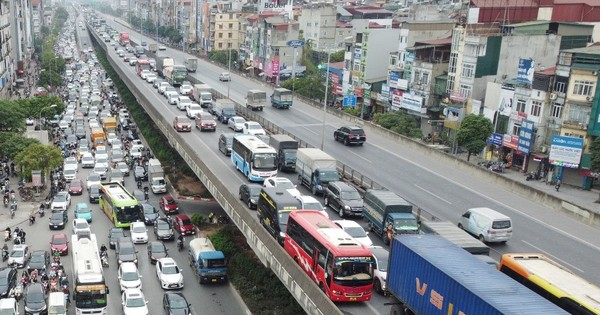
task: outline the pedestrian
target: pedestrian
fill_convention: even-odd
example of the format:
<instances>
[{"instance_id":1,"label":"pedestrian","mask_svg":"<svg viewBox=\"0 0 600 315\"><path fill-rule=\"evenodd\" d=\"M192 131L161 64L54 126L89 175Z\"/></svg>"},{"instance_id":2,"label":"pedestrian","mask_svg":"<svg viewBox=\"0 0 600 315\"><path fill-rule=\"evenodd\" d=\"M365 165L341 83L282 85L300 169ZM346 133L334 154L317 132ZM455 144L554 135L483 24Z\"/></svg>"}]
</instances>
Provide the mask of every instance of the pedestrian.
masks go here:
<instances>
[{"instance_id":1,"label":"pedestrian","mask_svg":"<svg viewBox=\"0 0 600 315\"><path fill-rule=\"evenodd\" d=\"M558 193L559 190L561 185L561 181L560 179L558 180L557 181L555 185L555 188Z\"/></svg>"}]
</instances>

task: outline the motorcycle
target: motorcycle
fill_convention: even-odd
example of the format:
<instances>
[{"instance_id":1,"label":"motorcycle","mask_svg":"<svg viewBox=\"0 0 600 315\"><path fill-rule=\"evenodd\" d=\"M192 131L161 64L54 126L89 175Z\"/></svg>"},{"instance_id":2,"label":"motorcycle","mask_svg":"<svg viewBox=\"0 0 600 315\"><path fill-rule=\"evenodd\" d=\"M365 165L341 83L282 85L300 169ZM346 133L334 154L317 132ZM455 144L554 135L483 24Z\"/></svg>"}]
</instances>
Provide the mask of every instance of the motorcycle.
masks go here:
<instances>
[{"instance_id":1,"label":"motorcycle","mask_svg":"<svg viewBox=\"0 0 600 315\"><path fill-rule=\"evenodd\" d=\"M34 214L32 214L29 218L29 225L33 225L35 222L36 218Z\"/></svg>"},{"instance_id":2,"label":"motorcycle","mask_svg":"<svg viewBox=\"0 0 600 315\"><path fill-rule=\"evenodd\" d=\"M9 199L6 195L3 199L5 209L6 208L7 208L9 204Z\"/></svg>"},{"instance_id":3,"label":"motorcycle","mask_svg":"<svg viewBox=\"0 0 600 315\"><path fill-rule=\"evenodd\" d=\"M10 232L11 231L5 230L4 235L5 233L4 240L5 242L11 240L12 236Z\"/></svg>"},{"instance_id":4,"label":"motorcycle","mask_svg":"<svg viewBox=\"0 0 600 315\"><path fill-rule=\"evenodd\" d=\"M16 204L12 204L10 209L11 219L14 218L16 211Z\"/></svg>"},{"instance_id":5,"label":"motorcycle","mask_svg":"<svg viewBox=\"0 0 600 315\"><path fill-rule=\"evenodd\" d=\"M184 239L178 239L177 242L177 246L179 251L181 251L183 249L184 245Z\"/></svg>"},{"instance_id":6,"label":"motorcycle","mask_svg":"<svg viewBox=\"0 0 600 315\"><path fill-rule=\"evenodd\" d=\"M7 259L8 261L9 255L9 254L8 250L2 250L2 260L4 263Z\"/></svg>"},{"instance_id":7,"label":"motorcycle","mask_svg":"<svg viewBox=\"0 0 600 315\"><path fill-rule=\"evenodd\" d=\"M17 236L13 235L14 241L12 242L16 245L19 245L23 243L21 237L17 235L15 235Z\"/></svg>"},{"instance_id":8,"label":"motorcycle","mask_svg":"<svg viewBox=\"0 0 600 315\"><path fill-rule=\"evenodd\" d=\"M104 253L100 255L102 266L108 268L109 266L108 256L106 252L102 252Z\"/></svg>"},{"instance_id":9,"label":"motorcycle","mask_svg":"<svg viewBox=\"0 0 600 315\"><path fill-rule=\"evenodd\" d=\"M40 217L44 217L45 216L45 212L44 208L40 207L40 210L39 208L38 213Z\"/></svg>"},{"instance_id":10,"label":"motorcycle","mask_svg":"<svg viewBox=\"0 0 600 315\"><path fill-rule=\"evenodd\" d=\"M21 282L17 282L16 286L15 286L11 295L13 297L18 301L19 300L22 298L23 290L23 285Z\"/></svg>"}]
</instances>

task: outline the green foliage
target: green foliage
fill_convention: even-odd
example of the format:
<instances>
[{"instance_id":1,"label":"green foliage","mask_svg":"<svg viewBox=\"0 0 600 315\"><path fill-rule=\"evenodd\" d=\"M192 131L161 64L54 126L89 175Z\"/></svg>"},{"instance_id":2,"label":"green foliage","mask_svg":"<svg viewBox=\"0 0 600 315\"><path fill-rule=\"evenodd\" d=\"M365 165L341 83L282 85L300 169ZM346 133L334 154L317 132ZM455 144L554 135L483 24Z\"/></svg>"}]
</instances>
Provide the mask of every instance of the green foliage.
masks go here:
<instances>
[{"instance_id":1,"label":"green foliage","mask_svg":"<svg viewBox=\"0 0 600 315\"><path fill-rule=\"evenodd\" d=\"M357 106L353 108L351 107L343 109L344 112L348 114L353 116L358 117L360 116L360 108L361 107Z\"/></svg>"},{"instance_id":2,"label":"green foliage","mask_svg":"<svg viewBox=\"0 0 600 315\"><path fill-rule=\"evenodd\" d=\"M600 137L596 137L591 144L589 148L589 151L591 155L591 162L590 169L594 171L600 171Z\"/></svg>"},{"instance_id":3,"label":"green foliage","mask_svg":"<svg viewBox=\"0 0 600 315\"><path fill-rule=\"evenodd\" d=\"M493 131L493 125L490 120L482 115L468 114L463 120L457 132L457 137L456 139L459 145L464 147L468 152L467 160L470 159L471 154L476 154L482 151L486 144L486 139L490 137Z\"/></svg>"},{"instance_id":4,"label":"green foliage","mask_svg":"<svg viewBox=\"0 0 600 315\"><path fill-rule=\"evenodd\" d=\"M233 69L235 61L239 59L238 56L238 51L237 51L233 49L228 49L230 50L214 50L208 53L208 58L211 60L221 64L227 67L228 67L228 61L231 61L231 66Z\"/></svg>"},{"instance_id":5,"label":"green foliage","mask_svg":"<svg viewBox=\"0 0 600 315\"><path fill-rule=\"evenodd\" d=\"M14 161L21 174L22 178L30 178L32 170L42 170L42 176L48 174L51 169L58 167L63 163L63 158L59 149L50 145L45 145L38 143L33 143L14 156Z\"/></svg>"},{"instance_id":6,"label":"green foliage","mask_svg":"<svg viewBox=\"0 0 600 315\"><path fill-rule=\"evenodd\" d=\"M301 64L306 67L306 75L309 76L318 74L319 72L316 65L313 63L312 58L313 52L312 45L312 41L310 40L306 40L305 44L302 51L301 60Z\"/></svg>"},{"instance_id":7,"label":"green foliage","mask_svg":"<svg viewBox=\"0 0 600 315\"><path fill-rule=\"evenodd\" d=\"M244 237L238 229L233 226L228 226L209 237L216 248L224 253L228 260L228 271L230 280L233 284L240 292L245 303L253 314L262 314L266 315L275 314L303 314L304 312L288 291L270 269L265 268L255 255L249 255L251 251L244 240Z\"/></svg>"},{"instance_id":8,"label":"green foliage","mask_svg":"<svg viewBox=\"0 0 600 315\"><path fill-rule=\"evenodd\" d=\"M18 103L13 101L5 100L0 100L0 131L8 131L19 132L25 129L25 123L24 118L28 117Z\"/></svg>"},{"instance_id":9,"label":"green foliage","mask_svg":"<svg viewBox=\"0 0 600 315\"><path fill-rule=\"evenodd\" d=\"M190 219L193 225L194 224L195 226L199 226L207 221L207 218L201 215L196 213L197 214L193 214Z\"/></svg>"},{"instance_id":10,"label":"green foliage","mask_svg":"<svg viewBox=\"0 0 600 315\"><path fill-rule=\"evenodd\" d=\"M312 99L316 99L323 100L325 93L324 79L320 76L314 75L311 75L300 78L290 79L282 82L281 85L283 87L292 90L296 93Z\"/></svg>"},{"instance_id":11,"label":"green foliage","mask_svg":"<svg viewBox=\"0 0 600 315\"><path fill-rule=\"evenodd\" d=\"M330 59L331 62L339 62L344 61L345 50L341 50L331 54Z\"/></svg>"},{"instance_id":12,"label":"green foliage","mask_svg":"<svg viewBox=\"0 0 600 315\"><path fill-rule=\"evenodd\" d=\"M373 122L378 124L382 127L403 135L414 138L422 138L422 132L418 123L417 119L413 116L406 113L402 111L394 111L387 113L379 113L375 114L373 118Z\"/></svg>"},{"instance_id":13,"label":"green foliage","mask_svg":"<svg viewBox=\"0 0 600 315\"><path fill-rule=\"evenodd\" d=\"M40 142L36 139L28 138L18 133L10 132L0 132L0 143L2 143L2 146L0 146L0 155L5 156L12 159L19 153L23 151L31 145Z\"/></svg>"}]
</instances>

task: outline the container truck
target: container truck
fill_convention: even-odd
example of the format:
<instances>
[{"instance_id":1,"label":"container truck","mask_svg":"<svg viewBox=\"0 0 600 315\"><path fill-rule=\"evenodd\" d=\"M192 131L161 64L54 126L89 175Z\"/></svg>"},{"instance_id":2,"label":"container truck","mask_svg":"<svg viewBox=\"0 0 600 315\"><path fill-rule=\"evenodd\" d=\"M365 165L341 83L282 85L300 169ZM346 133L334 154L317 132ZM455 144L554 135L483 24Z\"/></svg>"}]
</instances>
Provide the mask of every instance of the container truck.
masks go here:
<instances>
[{"instance_id":1,"label":"container truck","mask_svg":"<svg viewBox=\"0 0 600 315\"><path fill-rule=\"evenodd\" d=\"M261 90L256 89L252 89L247 91L246 102L246 107L251 110L257 110L262 111L264 108L266 101L266 92Z\"/></svg>"},{"instance_id":2,"label":"container truck","mask_svg":"<svg viewBox=\"0 0 600 315\"><path fill-rule=\"evenodd\" d=\"M430 234L428 235L401 235L394 238L391 245L387 275L387 287L392 299L390 315L426 314L431 315L464 314L509 315L525 314L530 315L567 314L567 313L519 283L486 264L442 237Z\"/></svg>"},{"instance_id":3,"label":"container truck","mask_svg":"<svg viewBox=\"0 0 600 315\"><path fill-rule=\"evenodd\" d=\"M366 191L363 197L364 204L363 213L363 217L367 220L370 230L381 237L385 244L389 244L394 235L399 234L417 234L419 226L417 219L412 213L413 205L391 191L383 190L375 190L371 189Z\"/></svg>"},{"instance_id":4,"label":"container truck","mask_svg":"<svg viewBox=\"0 0 600 315\"><path fill-rule=\"evenodd\" d=\"M269 143L277 152L277 164L278 170L295 172L296 167L296 156L298 148L298 141L294 139L288 135L282 134L276 134L270 136Z\"/></svg>"},{"instance_id":5,"label":"container truck","mask_svg":"<svg viewBox=\"0 0 600 315\"><path fill-rule=\"evenodd\" d=\"M421 232L428 234L436 234L443 237L461 248L474 255L483 255L488 256L490 252L490 248L485 244L472 236L449 221L423 221L420 226Z\"/></svg>"},{"instance_id":6,"label":"container truck","mask_svg":"<svg viewBox=\"0 0 600 315\"><path fill-rule=\"evenodd\" d=\"M125 32L121 32L120 34L119 32L119 44L122 46L126 46L130 44L130 41L129 34Z\"/></svg>"},{"instance_id":7,"label":"container truck","mask_svg":"<svg viewBox=\"0 0 600 315\"><path fill-rule=\"evenodd\" d=\"M215 249L210 239L203 237L199 237L190 241L188 253L190 265L199 279L200 284L226 282L227 280L227 273L226 260L223 252L215 250Z\"/></svg>"},{"instance_id":8,"label":"container truck","mask_svg":"<svg viewBox=\"0 0 600 315\"><path fill-rule=\"evenodd\" d=\"M288 109L292 106L292 102L293 98L292 91L289 90L284 88L275 88L270 98L271 100L271 105L276 108L281 109L279 108Z\"/></svg>"},{"instance_id":9,"label":"container truck","mask_svg":"<svg viewBox=\"0 0 600 315\"><path fill-rule=\"evenodd\" d=\"M164 68L163 72L164 76L168 83L172 85L174 87L178 87L186 80L187 76L187 70L185 66L179 65L174 65L176 66L168 67Z\"/></svg>"},{"instance_id":10,"label":"container truck","mask_svg":"<svg viewBox=\"0 0 600 315\"><path fill-rule=\"evenodd\" d=\"M159 76L164 77L164 69L168 67L173 67L174 65L174 59L170 57L161 56L157 56L156 59L156 66L157 72Z\"/></svg>"},{"instance_id":11,"label":"container truck","mask_svg":"<svg viewBox=\"0 0 600 315\"><path fill-rule=\"evenodd\" d=\"M298 182L311 190L314 195L322 194L330 181L339 181L340 177L336 167L337 164L335 159L326 153L316 148L300 148L297 150L296 163L296 170L298 173Z\"/></svg>"},{"instance_id":12,"label":"container truck","mask_svg":"<svg viewBox=\"0 0 600 315\"><path fill-rule=\"evenodd\" d=\"M212 97L212 89L209 85L205 84L195 84L192 91L191 98L200 104L202 108L207 108L211 105L213 100Z\"/></svg>"},{"instance_id":13,"label":"container truck","mask_svg":"<svg viewBox=\"0 0 600 315\"><path fill-rule=\"evenodd\" d=\"M198 59L196 58L186 58L184 64L185 62L185 66L188 72L196 72L198 63Z\"/></svg>"},{"instance_id":14,"label":"container truck","mask_svg":"<svg viewBox=\"0 0 600 315\"><path fill-rule=\"evenodd\" d=\"M159 160L154 158L148 160L148 168L149 180L151 187L152 192L155 194L166 193L166 184L164 176L164 172Z\"/></svg>"}]
</instances>

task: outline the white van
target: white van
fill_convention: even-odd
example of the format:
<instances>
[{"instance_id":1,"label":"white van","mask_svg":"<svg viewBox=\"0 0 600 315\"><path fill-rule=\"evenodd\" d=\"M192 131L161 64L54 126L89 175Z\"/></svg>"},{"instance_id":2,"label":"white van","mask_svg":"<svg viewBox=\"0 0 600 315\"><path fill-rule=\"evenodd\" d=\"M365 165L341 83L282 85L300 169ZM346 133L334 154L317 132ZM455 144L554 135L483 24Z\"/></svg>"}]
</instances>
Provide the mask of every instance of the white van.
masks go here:
<instances>
[{"instance_id":1,"label":"white van","mask_svg":"<svg viewBox=\"0 0 600 315\"><path fill-rule=\"evenodd\" d=\"M507 242L512 236L512 221L509 217L489 208L481 207L483 208L471 208L461 216L458 227L477 237L477 238L483 242Z\"/></svg>"},{"instance_id":2,"label":"white van","mask_svg":"<svg viewBox=\"0 0 600 315\"><path fill-rule=\"evenodd\" d=\"M14 298L2 298L4 299L0 299L0 314L14 315L18 315L19 313L19 305L16 299Z\"/></svg>"},{"instance_id":3,"label":"white van","mask_svg":"<svg viewBox=\"0 0 600 315\"><path fill-rule=\"evenodd\" d=\"M52 292L49 294L48 301L48 315L66 315L67 313L67 309L66 304L65 297L63 292Z\"/></svg>"}]
</instances>

